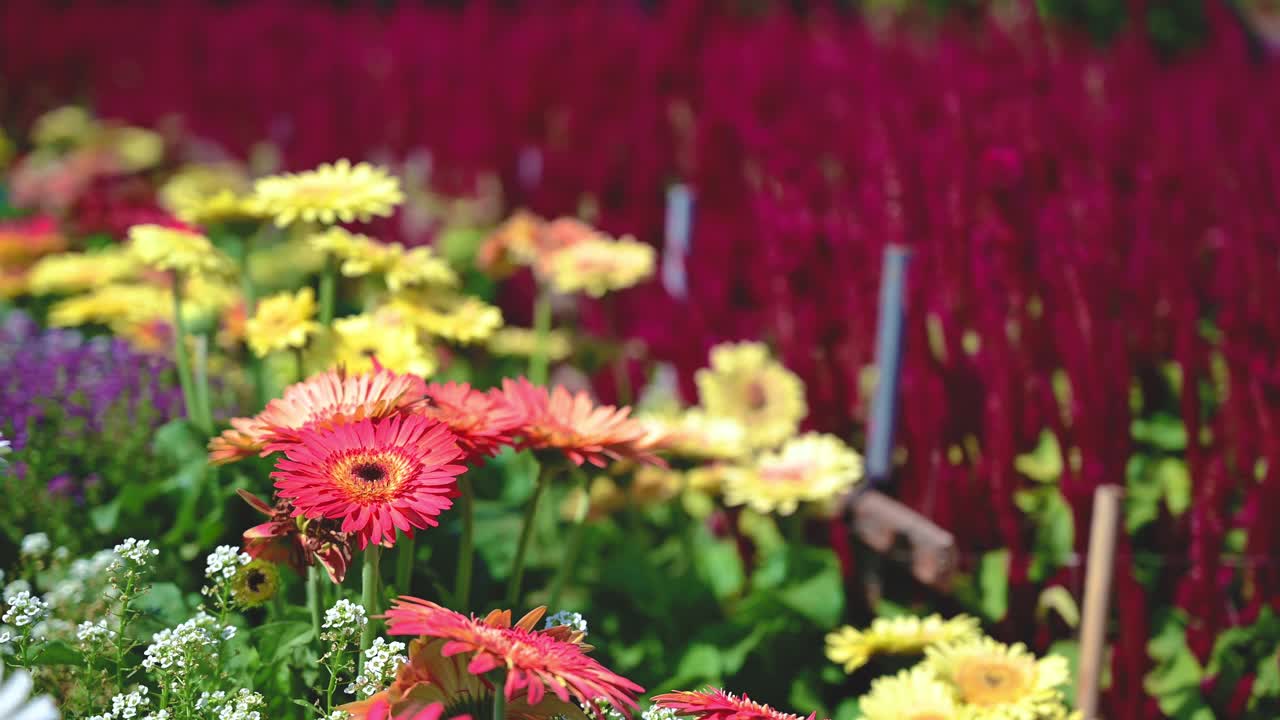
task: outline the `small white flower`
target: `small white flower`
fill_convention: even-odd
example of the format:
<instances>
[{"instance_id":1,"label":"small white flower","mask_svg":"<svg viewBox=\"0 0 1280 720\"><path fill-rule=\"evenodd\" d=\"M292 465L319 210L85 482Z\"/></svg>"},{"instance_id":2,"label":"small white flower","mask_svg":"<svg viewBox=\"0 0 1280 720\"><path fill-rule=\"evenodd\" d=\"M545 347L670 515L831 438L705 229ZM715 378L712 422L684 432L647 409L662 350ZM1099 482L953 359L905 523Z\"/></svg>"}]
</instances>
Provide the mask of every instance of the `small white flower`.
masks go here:
<instances>
[{"instance_id":1,"label":"small white flower","mask_svg":"<svg viewBox=\"0 0 1280 720\"><path fill-rule=\"evenodd\" d=\"M71 554L70 549L64 546L60 546L55 548L52 554L52 558L56 561L63 562L70 558Z\"/></svg>"},{"instance_id":2,"label":"small white flower","mask_svg":"<svg viewBox=\"0 0 1280 720\"><path fill-rule=\"evenodd\" d=\"M677 716L676 710L668 708L653 705L642 712L642 720L675 720Z\"/></svg>"},{"instance_id":3,"label":"small white flower","mask_svg":"<svg viewBox=\"0 0 1280 720\"><path fill-rule=\"evenodd\" d=\"M239 566L247 565L252 559L247 553L241 552L235 546L227 545L217 546L211 554L207 556L205 576L216 583L222 582L233 578Z\"/></svg>"},{"instance_id":4,"label":"small white flower","mask_svg":"<svg viewBox=\"0 0 1280 720\"><path fill-rule=\"evenodd\" d=\"M3 677L3 664L0 664L0 699L0 718L28 720L58 720L59 713L49 696L30 697L33 685L30 675L22 670L15 670L6 681Z\"/></svg>"},{"instance_id":5,"label":"small white flower","mask_svg":"<svg viewBox=\"0 0 1280 720\"><path fill-rule=\"evenodd\" d=\"M7 600L9 607L0 619L4 623L11 624L19 628L31 625L43 619L48 613L49 605L38 597L33 595L28 591L22 591Z\"/></svg>"},{"instance_id":6,"label":"small white flower","mask_svg":"<svg viewBox=\"0 0 1280 720\"><path fill-rule=\"evenodd\" d=\"M403 653L405 647L404 643L397 641L388 642L380 637L374 639L373 643L365 652L365 662L364 666L353 682L344 689L347 694L367 697L379 691L391 681L400 665L408 660Z\"/></svg>"},{"instance_id":7,"label":"small white flower","mask_svg":"<svg viewBox=\"0 0 1280 720\"><path fill-rule=\"evenodd\" d=\"M145 567L151 559L159 554L158 549L150 548L150 540L138 540L134 538L127 538L125 541L115 546L113 553L115 557L107 568L108 572L115 572L126 569L139 570Z\"/></svg>"},{"instance_id":8,"label":"small white flower","mask_svg":"<svg viewBox=\"0 0 1280 720\"><path fill-rule=\"evenodd\" d=\"M561 610L547 617L545 621L545 629L560 626L567 626L586 635L588 629L587 622L583 615L579 613L565 610Z\"/></svg>"},{"instance_id":9,"label":"small white flower","mask_svg":"<svg viewBox=\"0 0 1280 720\"><path fill-rule=\"evenodd\" d=\"M47 553L51 547L51 543L47 534L42 532L38 532L29 534L23 537L20 544L20 555L27 557L40 557Z\"/></svg>"},{"instance_id":10,"label":"small white flower","mask_svg":"<svg viewBox=\"0 0 1280 720\"><path fill-rule=\"evenodd\" d=\"M149 671L161 674L185 675L193 669L216 659L219 637L228 637L234 634L234 627L218 628L215 619L202 611L194 617L173 628L165 629L153 635L152 642L144 651L143 667Z\"/></svg>"},{"instance_id":11,"label":"small white flower","mask_svg":"<svg viewBox=\"0 0 1280 720\"><path fill-rule=\"evenodd\" d=\"M265 700L262 695L247 689L240 689L229 699L224 691L217 691L213 693L204 692L196 702L196 709L210 708L212 715L220 720L261 720L261 713L256 709L265 705Z\"/></svg>"},{"instance_id":12,"label":"small white flower","mask_svg":"<svg viewBox=\"0 0 1280 720\"><path fill-rule=\"evenodd\" d=\"M91 716L86 720L124 720L137 717L150 704L149 691L146 686L140 686L131 693L123 693L115 695L111 700L111 711L98 715ZM142 719L156 717L151 714Z\"/></svg>"},{"instance_id":13,"label":"small white flower","mask_svg":"<svg viewBox=\"0 0 1280 720\"><path fill-rule=\"evenodd\" d=\"M626 720L626 717L613 706L607 699L601 698L596 698L594 703L599 710L599 714L589 706L583 703L578 703L588 717L603 717L609 720Z\"/></svg>"},{"instance_id":14,"label":"small white flower","mask_svg":"<svg viewBox=\"0 0 1280 720\"><path fill-rule=\"evenodd\" d=\"M342 710L335 710L324 717L324 720L349 720L350 714Z\"/></svg>"},{"instance_id":15,"label":"small white flower","mask_svg":"<svg viewBox=\"0 0 1280 720\"><path fill-rule=\"evenodd\" d=\"M336 631L344 631L363 628L368 622L367 614L365 608L344 598L339 600L330 608L325 611L322 628L332 629Z\"/></svg>"},{"instance_id":16,"label":"small white flower","mask_svg":"<svg viewBox=\"0 0 1280 720\"><path fill-rule=\"evenodd\" d=\"M92 644L115 637L116 632L108 627L106 619L101 619L95 622L87 620L79 624L76 629L76 637L81 643L88 644Z\"/></svg>"},{"instance_id":17,"label":"small white flower","mask_svg":"<svg viewBox=\"0 0 1280 720\"><path fill-rule=\"evenodd\" d=\"M9 602L12 598L24 592L29 594L32 589L30 584L25 580L21 579L17 579L6 585L2 593L5 603Z\"/></svg>"}]
</instances>

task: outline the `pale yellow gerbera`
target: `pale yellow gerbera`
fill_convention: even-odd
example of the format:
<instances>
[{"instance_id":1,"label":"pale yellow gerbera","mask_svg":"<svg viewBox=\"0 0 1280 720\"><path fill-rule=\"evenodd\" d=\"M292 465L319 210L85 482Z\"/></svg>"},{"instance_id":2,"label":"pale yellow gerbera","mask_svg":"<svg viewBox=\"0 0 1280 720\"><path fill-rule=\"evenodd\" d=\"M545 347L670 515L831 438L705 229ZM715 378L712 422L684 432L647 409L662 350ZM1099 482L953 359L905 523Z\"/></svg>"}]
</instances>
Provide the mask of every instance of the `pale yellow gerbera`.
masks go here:
<instances>
[{"instance_id":1,"label":"pale yellow gerbera","mask_svg":"<svg viewBox=\"0 0 1280 720\"><path fill-rule=\"evenodd\" d=\"M47 112L39 117L32 126L31 139L38 146L65 145L78 145L83 144L95 136L101 129L100 125L85 108L77 106L64 106Z\"/></svg>"},{"instance_id":2,"label":"pale yellow gerbera","mask_svg":"<svg viewBox=\"0 0 1280 720\"><path fill-rule=\"evenodd\" d=\"M312 236L310 242L313 248L340 261L340 270L343 275L349 277L358 277L374 273L387 272L393 267L402 252L402 247L398 244L390 244L382 243L365 235L352 233L342 228L335 227Z\"/></svg>"},{"instance_id":3,"label":"pale yellow gerbera","mask_svg":"<svg viewBox=\"0 0 1280 720\"><path fill-rule=\"evenodd\" d=\"M500 309L472 296L451 295L447 296L427 296L400 294L393 298L385 307L387 311L402 317L420 330L441 339L461 344L470 344L489 340L504 323Z\"/></svg>"},{"instance_id":4,"label":"pale yellow gerbera","mask_svg":"<svg viewBox=\"0 0 1280 720\"><path fill-rule=\"evenodd\" d=\"M388 289L395 293L408 288L440 287L453 288L459 284L459 277L444 259L436 255L430 247L418 247L405 251L396 243L389 266L385 271L385 278Z\"/></svg>"},{"instance_id":5,"label":"pale yellow gerbera","mask_svg":"<svg viewBox=\"0 0 1280 720\"><path fill-rule=\"evenodd\" d=\"M751 465L731 468L724 477L724 496L727 506L746 505L759 512L789 515L795 512L801 502L815 502L828 503L852 487L862 477L863 465L861 456L834 435L809 433L786 442L780 450L762 453Z\"/></svg>"},{"instance_id":6,"label":"pale yellow gerbera","mask_svg":"<svg viewBox=\"0 0 1280 720\"><path fill-rule=\"evenodd\" d=\"M429 376L437 370L437 362L433 352L419 344L416 331L411 325L386 323L371 315L359 315L335 320L333 328L335 334L332 365L345 367L350 374L364 372L373 368L375 357L379 364L395 372Z\"/></svg>"},{"instance_id":7,"label":"pale yellow gerbera","mask_svg":"<svg viewBox=\"0 0 1280 720\"><path fill-rule=\"evenodd\" d=\"M700 408L692 408L672 415L661 414L640 416L636 418L662 437L659 447L677 456L705 460L730 460L740 458L748 453L746 428L736 418L711 416Z\"/></svg>"},{"instance_id":8,"label":"pale yellow gerbera","mask_svg":"<svg viewBox=\"0 0 1280 720\"><path fill-rule=\"evenodd\" d=\"M535 352L537 345L537 333L528 328L509 326L494 331L487 344L489 351L496 355L527 357ZM552 361L564 360L572 353L572 342L568 333L562 330L554 329L548 333L547 344L547 356Z\"/></svg>"},{"instance_id":9,"label":"pale yellow gerbera","mask_svg":"<svg viewBox=\"0 0 1280 720\"><path fill-rule=\"evenodd\" d=\"M677 496L685 485L684 473L669 468L647 465L641 465L634 473L629 495L632 501L639 506L653 505L665 502Z\"/></svg>"},{"instance_id":10,"label":"pale yellow gerbera","mask_svg":"<svg viewBox=\"0 0 1280 720\"><path fill-rule=\"evenodd\" d=\"M249 179L241 169L231 164L189 165L178 171L159 189L160 204L184 222L203 225L218 223L261 219L264 215L259 203L249 195Z\"/></svg>"},{"instance_id":11,"label":"pale yellow gerbera","mask_svg":"<svg viewBox=\"0 0 1280 720\"><path fill-rule=\"evenodd\" d=\"M826 635L826 655L834 662L843 666L846 673L851 673L866 663L872 656L880 654L906 655L923 653L930 646L978 638L981 634L977 619L964 614L946 620L940 615L934 614L923 618L908 616L874 619L867 630L859 630L849 626L842 627Z\"/></svg>"},{"instance_id":12,"label":"pale yellow gerbera","mask_svg":"<svg viewBox=\"0 0 1280 720\"><path fill-rule=\"evenodd\" d=\"M109 151L121 170L128 172L140 172L157 166L164 157L165 142L160 134L148 129L136 127L109 127L96 138L96 142Z\"/></svg>"},{"instance_id":13,"label":"pale yellow gerbera","mask_svg":"<svg viewBox=\"0 0 1280 720\"><path fill-rule=\"evenodd\" d=\"M70 327L91 324L110 325L114 323L134 323L165 316L172 312L172 296L168 290L154 285L132 284L109 284L95 288L84 294L58 301L51 306L48 315L49 325L57 327Z\"/></svg>"},{"instance_id":14,"label":"pale yellow gerbera","mask_svg":"<svg viewBox=\"0 0 1280 720\"><path fill-rule=\"evenodd\" d=\"M184 283L183 302L184 318L189 317L197 318L201 316L219 314L243 299L240 287L229 283L220 276L194 275Z\"/></svg>"},{"instance_id":15,"label":"pale yellow gerbera","mask_svg":"<svg viewBox=\"0 0 1280 720\"><path fill-rule=\"evenodd\" d=\"M150 224L133 225L129 230L129 248L138 261L155 269L176 271L193 275L232 275L235 269L230 259L215 247L206 236L195 231Z\"/></svg>"},{"instance_id":16,"label":"pale yellow gerbera","mask_svg":"<svg viewBox=\"0 0 1280 720\"><path fill-rule=\"evenodd\" d=\"M951 687L966 711L965 717L975 720L1033 720L1046 717L1061 717L1066 711L1062 688L1069 681L1069 669L1065 659L1056 655L1038 659L1020 643L1008 646L986 637L927 647L925 666L944 683Z\"/></svg>"},{"instance_id":17,"label":"pale yellow gerbera","mask_svg":"<svg viewBox=\"0 0 1280 720\"><path fill-rule=\"evenodd\" d=\"M609 292L632 287L653 275L655 262L654 247L627 237L615 240L602 236L594 239L568 245L550 254L539 264L540 274L558 292L566 294L583 293L598 298Z\"/></svg>"},{"instance_id":18,"label":"pale yellow gerbera","mask_svg":"<svg viewBox=\"0 0 1280 720\"><path fill-rule=\"evenodd\" d=\"M247 342L253 353L259 357L264 357L272 352L293 348L301 348L306 345L311 334L315 333L321 326L313 320L316 313L316 305L313 290L309 287L305 287L295 293L284 292L273 295L260 301L253 316L246 321L245 331Z\"/></svg>"},{"instance_id":19,"label":"pale yellow gerbera","mask_svg":"<svg viewBox=\"0 0 1280 720\"><path fill-rule=\"evenodd\" d=\"M332 225L338 222L370 221L374 216L389 217L404 199L399 180L385 169L363 162L353 165L346 158L331 164L323 164L314 170L297 173L289 173L261 178L254 184L254 194L265 212L274 217L275 224L283 228L298 220Z\"/></svg>"},{"instance_id":20,"label":"pale yellow gerbera","mask_svg":"<svg viewBox=\"0 0 1280 720\"><path fill-rule=\"evenodd\" d=\"M893 676L881 677L873 681L869 692L859 699L859 707L865 720L962 720L964 716L951 688L939 680L925 668L918 667L908 670L904 670Z\"/></svg>"},{"instance_id":21,"label":"pale yellow gerbera","mask_svg":"<svg viewBox=\"0 0 1280 720\"><path fill-rule=\"evenodd\" d=\"M41 258L32 268L28 280L28 292L35 295L68 294L130 278L139 270L140 264L136 257L118 245L92 253L62 253Z\"/></svg>"},{"instance_id":22,"label":"pale yellow gerbera","mask_svg":"<svg viewBox=\"0 0 1280 720\"><path fill-rule=\"evenodd\" d=\"M807 412L803 383L799 377L771 357L766 345L756 342L718 344L710 351L710 367L698 371L695 375L701 405L710 415L738 419L747 430L747 443L753 448L774 447L795 433Z\"/></svg>"}]
</instances>

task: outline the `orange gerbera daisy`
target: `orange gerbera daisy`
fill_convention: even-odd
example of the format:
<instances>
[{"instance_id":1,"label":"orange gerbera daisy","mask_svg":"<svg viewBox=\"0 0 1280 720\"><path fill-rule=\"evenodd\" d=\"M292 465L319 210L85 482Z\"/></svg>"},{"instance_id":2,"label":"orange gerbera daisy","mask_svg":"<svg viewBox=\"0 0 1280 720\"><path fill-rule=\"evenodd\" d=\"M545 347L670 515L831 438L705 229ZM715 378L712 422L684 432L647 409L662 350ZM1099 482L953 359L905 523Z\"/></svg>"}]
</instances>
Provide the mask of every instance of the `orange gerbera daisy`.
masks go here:
<instances>
[{"instance_id":1,"label":"orange gerbera daisy","mask_svg":"<svg viewBox=\"0 0 1280 720\"><path fill-rule=\"evenodd\" d=\"M295 517L342 519L341 531L355 534L361 550L371 543L392 544L397 529L412 537L413 531L439 525L435 517L453 504L449 497L455 488L456 476L465 471L465 466L449 464L462 454L446 425L421 416L411 414L302 431L297 442L283 447L286 458L278 460L272 476L280 496L293 501Z\"/></svg>"},{"instance_id":2,"label":"orange gerbera daisy","mask_svg":"<svg viewBox=\"0 0 1280 720\"><path fill-rule=\"evenodd\" d=\"M473 675L482 675L497 668L505 671L504 695L509 699L524 697L527 705L536 706L543 701L548 690L564 703L575 701L593 708L597 702L606 703L623 712L636 706L635 695L644 689L614 673L586 654L592 648L582 643L583 634L565 625L541 630L534 629L546 611L544 607L536 608L512 625L510 610L494 611L484 618L468 617L428 601L401 596L386 613L389 635L421 635L446 640L439 652L445 657L466 654L471 657L465 669Z\"/></svg>"},{"instance_id":3,"label":"orange gerbera daisy","mask_svg":"<svg viewBox=\"0 0 1280 720\"><path fill-rule=\"evenodd\" d=\"M223 464L239 460L256 453L266 455L298 441L299 433L306 429L326 427L367 418L379 418L407 412L409 406L421 400L426 388L425 382L417 376L397 373L376 365L372 371L351 375L341 368L321 373L286 388L281 398L273 399L262 412L251 418L232 418L231 428L209 442L209 459L212 464Z\"/></svg>"},{"instance_id":4,"label":"orange gerbera daisy","mask_svg":"<svg viewBox=\"0 0 1280 720\"><path fill-rule=\"evenodd\" d=\"M800 716L782 712L767 705L751 701L745 694L739 697L718 688L710 687L703 691L678 691L655 696L652 701L658 706L672 710L678 714L693 717L699 720L805 720ZM812 713L807 720L815 720L817 713Z\"/></svg>"},{"instance_id":5,"label":"orange gerbera daisy","mask_svg":"<svg viewBox=\"0 0 1280 720\"><path fill-rule=\"evenodd\" d=\"M481 717L488 716L496 686L486 676L469 673L467 659L460 655L444 656L443 649L448 641L440 638L417 638L410 643L408 660L399 667L395 681L386 689L364 700L340 706L356 720L372 720L377 707L384 704L398 717L437 705L443 706L446 715L468 712ZM562 701L554 695L545 695L538 703L531 705L527 700L527 693L522 692L506 704L506 717L510 720L553 720L559 716L573 720L586 720L586 715L576 703Z\"/></svg>"},{"instance_id":6,"label":"orange gerbera daisy","mask_svg":"<svg viewBox=\"0 0 1280 720\"><path fill-rule=\"evenodd\" d=\"M630 407L617 408L610 405L596 406L585 391L572 394L562 386L557 386L549 392L545 387L536 386L523 377L516 380L503 379L503 393L507 401L523 418L517 434L522 436L521 446L538 450L559 450L578 466L586 462L603 468L608 460L628 458L655 464L662 464L652 452L657 439L645 425L629 418Z\"/></svg>"},{"instance_id":7,"label":"orange gerbera daisy","mask_svg":"<svg viewBox=\"0 0 1280 720\"><path fill-rule=\"evenodd\" d=\"M467 454L469 461L495 455L503 445L512 444L512 431L520 425L522 416L509 405L504 395L498 390L480 391L465 383L448 382L443 384L433 383L426 386L424 403L417 407L417 412L447 425L457 437L458 444Z\"/></svg>"},{"instance_id":8,"label":"orange gerbera daisy","mask_svg":"<svg viewBox=\"0 0 1280 720\"><path fill-rule=\"evenodd\" d=\"M239 488L238 493L250 506L269 517L268 521L246 530L243 535L245 552L254 558L288 565L300 574L309 566L318 562L336 585L341 583L350 564L352 554L349 534L341 531L336 521L325 519L314 520L295 516L293 504L280 498L273 506L245 490Z\"/></svg>"}]
</instances>

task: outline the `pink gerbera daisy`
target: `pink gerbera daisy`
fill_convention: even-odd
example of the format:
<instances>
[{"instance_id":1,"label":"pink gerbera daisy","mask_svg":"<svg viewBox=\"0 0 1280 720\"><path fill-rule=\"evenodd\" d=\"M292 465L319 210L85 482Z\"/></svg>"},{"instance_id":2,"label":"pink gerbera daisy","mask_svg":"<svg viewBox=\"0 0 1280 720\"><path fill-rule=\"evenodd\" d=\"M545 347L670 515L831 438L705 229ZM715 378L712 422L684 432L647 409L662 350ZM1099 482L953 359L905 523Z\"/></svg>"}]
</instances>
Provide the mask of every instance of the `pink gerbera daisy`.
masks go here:
<instances>
[{"instance_id":1,"label":"pink gerbera daisy","mask_svg":"<svg viewBox=\"0 0 1280 720\"><path fill-rule=\"evenodd\" d=\"M655 696L653 700L655 705L675 711L679 715L689 716L701 720L806 720L800 716L779 711L767 705L754 702L745 695L737 696L718 688L709 688L703 691L678 691ZM816 713L809 715L807 720L815 720Z\"/></svg>"},{"instance_id":2,"label":"pink gerbera daisy","mask_svg":"<svg viewBox=\"0 0 1280 720\"><path fill-rule=\"evenodd\" d=\"M630 408L595 404L586 392L571 393L561 385L550 390L533 384L523 377L515 380L503 380L503 394L510 406L522 416L522 422L516 433L522 436L521 447L562 452L569 460L578 465L587 462L603 468L609 460L631 459L654 464L662 464L653 453L658 438L645 425L629 418Z\"/></svg>"},{"instance_id":3,"label":"pink gerbera daisy","mask_svg":"<svg viewBox=\"0 0 1280 720\"><path fill-rule=\"evenodd\" d=\"M386 614L389 635L419 635L447 640L440 650L443 657L466 654L471 657L466 669L472 674L481 675L496 669L504 669L506 676L503 692L509 700L522 695L529 706L537 706L548 690L565 703L572 697L585 706L594 707L596 702L606 702L620 711L636 707L635 694L642 691L641 687L614 673L586 654L591 648L581 642L582 634L568 627L560 626L539 630L535 629L546 608L537 608L512 625L510 611L494 611L484 618L468 617L431 602L410 597L400 597Z\"/></svg>"},{"instance_id":4,"label":"pink gerbera daisy","mask_svg":"<svg viewBox=\"0 0 1280 720\"><path fill-rule=\"evenodd\" d=\"M414 530L438 525L435 517L450 506L457 475L466 470L462 465L449 464L462 455L452 434L444 424L421 416L393 417L302 431L296 443L283 447L286 459L278 460L272 476L279 495L293 502L296 517L342 519L341 531L355 534L362 549L371 543L392 543L397 529L411 536Z\"/></svg>"},{"instance_id":5,"label":"pink gerbera daisy","mask_svg":"<svg viewBox=\"0 0 1280 720\"><path fill-rule=\"evenodd\" d=\"M459 446L466 452L469 460L479 460L487 456L496 455L500 448L511 443L513 430L521 424L522 416L510 406L501 392L496 390L486 392L474 389L468 383L445 382L426 385L424 401L416 407L417 412L446 424L457 437Z\"/></svg>"}]
</instances>

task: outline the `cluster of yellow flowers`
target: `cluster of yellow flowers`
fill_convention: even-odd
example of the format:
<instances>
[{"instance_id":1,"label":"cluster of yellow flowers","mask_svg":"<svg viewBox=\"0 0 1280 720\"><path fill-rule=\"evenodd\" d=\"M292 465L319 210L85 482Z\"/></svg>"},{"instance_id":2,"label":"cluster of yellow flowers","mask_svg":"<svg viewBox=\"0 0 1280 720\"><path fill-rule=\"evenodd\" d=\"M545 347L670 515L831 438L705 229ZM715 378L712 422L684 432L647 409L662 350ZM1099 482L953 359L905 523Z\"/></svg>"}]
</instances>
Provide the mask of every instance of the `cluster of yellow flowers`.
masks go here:
<instances>
[{"instance_id":1,"label":"cluster of yellow flowers","mask_svg":"<svg viewBox=\"0 0 1280 720\"><path fill-rule=\"evenodd\" d=\"M911 617L877 618L866 631L845 626L827 636L827 656L851 673L875 655L924 656L924 660L912 668L874 680L868 693L859 699L859 707L867 720L900 720L904 718L927 718L975 720L1066 720L1071 717L1063 690L1070 677L1066 660L1060 656L1037 657L1020 644L1008 646L983 635L975 618L964 616L947 619L934 615L925 618Z\"/></svg>"}]
</instances>

